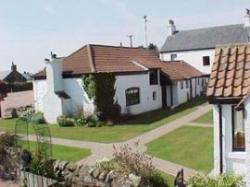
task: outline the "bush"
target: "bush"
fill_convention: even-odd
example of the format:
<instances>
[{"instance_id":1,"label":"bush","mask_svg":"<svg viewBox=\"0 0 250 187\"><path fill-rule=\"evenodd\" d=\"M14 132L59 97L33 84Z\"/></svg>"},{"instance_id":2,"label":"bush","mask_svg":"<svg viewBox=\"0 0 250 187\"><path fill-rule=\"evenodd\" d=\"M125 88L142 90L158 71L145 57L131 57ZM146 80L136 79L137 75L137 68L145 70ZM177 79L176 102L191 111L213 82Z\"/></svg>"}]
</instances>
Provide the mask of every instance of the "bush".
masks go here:
<instances>
[{"instance_id":1,"label":"bush","mask_svg":"<svg viewBox=\"0 0 250 187\"><path fill-rule=\"evenodd\" d=\"M18 113L18 116L22 118L26 118L28 121L31 117L31 116L35 114L35 110L34 107L30 106L26 106L24 107L20 107L17 109Z\"/></svg>"},{"instance_id":2,"label":"bush","mask_svg":"<svg viewBox=\"0 0 250 187\"><path fill-rule=\"evenodd\" d=\"M18 116L17 110L14 108L13 107L11 114L12 118L17 118Z\"/></svg>"},{"instance_id":3,"label":"bush","mask_svg":"<svg viewBox=\"0 0 250 187\"><path fill-rule=\"evenodd\" d=\"M39 112L34 114L33 114L30 119L30 123L31 122L35 124L45 124L46 123L43 113Z\"/></svg>"},{"instance_id":4,"label":"bush","mask_svg":"<svg viewBox=\"0 0 250 187\"><path fill-rule=\"evenodd\" d=\"M138 152L134 152L128 145L124 145L118 150L114 145L114 158L111 160L104 160L97 163L97 166L104 170L108 171L112 170L121 174L124 175L134 174L141 177L142 180L140 185L141 187L145 186L152 187L168 187L168 185L165 179L154 167L152 163L152 158L143 153Z\"/></svg>"},{"instance_id":5,"label":"bush","mask_svg":"<svg viewBox=\"0 0 250 187\"><path fill-rule=\"evenodd\" d=\"M16 136L8 133L5 133L0 135L0 176L1 177L8 179L14 179L17 177L16 175L18 171L19 164L19 159L17 155L16 149L14 149L15 140Z\"/></svg>"},{"instance_id":6,"label":"bush","mask_svg":"<svg viewBox=\"0 0 250 187\"><path fill-rule=\"evenodd\" d=\"M120 120L121 114L121 106L118 104L113 104L111 107L109 117L108 116L109 120L111 120L113 122L118 122Z\"/></svg>"},{"instance_id":7,"label":"bush","mask_svg":"<svg viewBox=\"0 0 250 187\"><path fill-rule=\"evenodd\" d=\"M87 119L82 115L79 117L75 118L75 122L77 126L83 126L87 124Z\"/></svg>"},{"instance_id":8,"label":"bush","mask_svg":"<svg viewBox=\"0 0 250 187\"><path fill-rule=\"evenodd\" d=\"M100 125L98 117L96 115L92 115L90 117L89 115L86 119L87 125L87 127L99 127Z\"/></svg>"},{"instance_id":9,"label":"bush","mask_svg":"<svg viewBox=\"0 0 250 187\"><path fill-rule=\"evenodd\" d=\"M189 179L188 183L188 187L238 187L243 185L243 178L238 176L236 176L233 174L223 174L215 177L213 177L202 175L197 175Z\"/></svg>"},{"instance_id":10,"label":"bush","mask_svg":"<svg viewBox=\"0 0 250 187\"><path fill-rule=\"evenodd\" d=\"M60 116L58 116L57 119L58 125L62 127L70 127L75 126L75 120L72 118L70 118L64 115Z\"/></svg>"},{"instance_id":11,"label":"bush","mask_svg":"<svg viewBox=\"0 0 250 187\"><path fill-rule=\"evenodd\" d=\"M55 160L51 159L47 159L43 158L43 156L38 153L34 155L32 155L32 158L30 163L29 163L27 167L25 167L25 171L30 172L37 175L41 175L45 177L56 179L56 174L54 172L54 164Z\"/></svg>"}]
</instances>

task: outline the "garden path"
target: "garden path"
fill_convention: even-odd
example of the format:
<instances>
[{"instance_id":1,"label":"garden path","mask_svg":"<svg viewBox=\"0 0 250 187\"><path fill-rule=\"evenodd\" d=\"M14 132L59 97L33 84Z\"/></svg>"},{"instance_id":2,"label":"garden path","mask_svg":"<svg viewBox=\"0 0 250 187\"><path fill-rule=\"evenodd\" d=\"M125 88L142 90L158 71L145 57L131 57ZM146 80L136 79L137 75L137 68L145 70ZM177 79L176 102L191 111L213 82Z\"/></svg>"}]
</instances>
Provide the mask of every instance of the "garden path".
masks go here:
<instances>
[{"instance_id":1,"label":"garden path","mask_svg":"<svg viewBox=\"0 0 250 187\"><path fill-rule=\"evenodd\" d=\"M113 148L114 146L118 148L123 145L127 144L134 150L142 152L146 152L146 144L152 141L185 125L197 125L202 126L197 124L192 124L192 121L205 114L211 110L211 106L207 104L197 106L197 110L175 120L162 126L126 141L118 143L112 143L108 144L104 143L97 143L93 142L72 140L59 138L52 138L52 143L62 145L81 148L87 148L91 150L92 154L88 157L80 161L80 163L93 164L97 161L95 160L103 159L104 157L108 158L112 158L113 152ZM167 161L157 158L153 158L153 163L156 168L162 171L171 175L176 175L178 171L180 171L183 167L185 175L185 179L197 173L195 170ZM37 137L30 135L29 139L35 141ZM205 127L208 125L202 125Z\"/></svg>"}]
</instances>

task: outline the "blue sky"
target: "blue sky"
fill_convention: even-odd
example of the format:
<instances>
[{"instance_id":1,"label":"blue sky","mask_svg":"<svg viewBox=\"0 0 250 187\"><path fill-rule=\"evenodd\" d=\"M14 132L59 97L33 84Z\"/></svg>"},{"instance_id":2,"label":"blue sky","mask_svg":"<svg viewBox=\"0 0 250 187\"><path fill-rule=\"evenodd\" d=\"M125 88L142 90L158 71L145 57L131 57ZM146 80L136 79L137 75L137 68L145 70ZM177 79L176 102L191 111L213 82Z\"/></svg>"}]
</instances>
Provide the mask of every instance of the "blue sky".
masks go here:
<instances>
[{"instance_id":1,"label":"blue sky","mask_svg":"<svg viewBox=\"0 0 250 187\"><path fill-rule=\"evenodd\" d=\"M65 56L84 45L90 43L117 45L121 42L125 45L129 45L128 34L134 34L134 45L136 46L144 44L143 15L147 14L149 19L148 28L149 41L156 44L161 47L166 37L168 20L172 18L175 22L178 30L188 29L218 25L244 23L245 8L250 8L249 0L149 0L48 0L0 0L0 71L9 69L12 60L17 64L20 71L26 71L35 72L44 67L43 59L48 57L51 50L59 56Z\"/></svg>"}]
</instances>

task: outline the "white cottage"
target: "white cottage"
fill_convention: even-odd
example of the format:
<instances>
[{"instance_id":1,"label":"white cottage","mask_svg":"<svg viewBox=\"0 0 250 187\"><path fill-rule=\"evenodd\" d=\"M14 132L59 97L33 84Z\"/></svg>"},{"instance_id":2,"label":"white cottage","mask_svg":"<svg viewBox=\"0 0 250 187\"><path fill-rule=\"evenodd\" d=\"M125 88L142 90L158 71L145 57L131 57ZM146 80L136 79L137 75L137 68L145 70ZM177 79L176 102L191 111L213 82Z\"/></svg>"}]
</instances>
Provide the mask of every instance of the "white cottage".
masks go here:
<instances>
[{"instance_id":1,"label":"white cottage","mask_svg":"<svg viewBox=\"0 0 250 187\"><path fill-rule=\"evenodd\" d=\"M213 104L214 126L214 174L229 172L235 172L235 173L246 177L247 187L250 187L250 44L235 44L216 47L215 58L208 87L207 95L211 104Z\"/></svg>"},{"instance_id":2,"label":"white cottage","mask_svg":"<svg viewBox=\"0 0 250 187\"><path fill-rule=\"evenodd\" d=\"M250 41L250 16L248 11L245 16L245 23L243 24L229 25L212 27L187 30L180 31L176 29L175 22L170 19L168 29L168 34L165 42L161 50L161 59L168 61L179 60L183 60L205 74L210 74L212 63L210 63L214 61L214 54L216 45L235 43L242 43Z\"/></svg>"},{"instance_id":3,"label":"white cottage","mask_svg":"<svg viewBox=\"0 0 250 187\"><path fill-rule=\"evenodd\" d=\"M76 115L83 111L91 114L94 110L93 102L89 99L82 85L82 79L86 74L107 72L115 74L116 80L115 87L116 89L115 100L121 107L121 113L137 114L152 110L158 109L162 107L173 107L192 99L203 93L207 83L207 78L203 78L203 74L183 61L165 63L159 60L155 52L149 49L139 48L120 47L99 45L86 45L70 55L64 58L58 58L53 54L51 60L45 59L46 69L38 73L34 77L33 86L34 90L35 106L36 111L40 111L44 113L46 120L51 123L56 123L56 118L60 115Z\"/></svg>"}]
</instances>

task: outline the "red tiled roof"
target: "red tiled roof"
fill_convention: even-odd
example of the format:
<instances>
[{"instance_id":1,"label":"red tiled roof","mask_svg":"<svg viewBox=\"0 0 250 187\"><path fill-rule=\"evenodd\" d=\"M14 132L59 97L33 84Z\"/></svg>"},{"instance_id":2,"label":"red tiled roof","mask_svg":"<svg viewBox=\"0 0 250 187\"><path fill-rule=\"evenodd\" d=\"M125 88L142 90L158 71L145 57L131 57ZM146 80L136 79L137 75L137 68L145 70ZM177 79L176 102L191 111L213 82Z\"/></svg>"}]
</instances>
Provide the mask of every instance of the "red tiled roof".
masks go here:
<instances>
[{"instance_id":1,"label":"red tiled roof","mask_svg":"<svg viewBox=\"0 0 250 187\"><path fill-rule=\"evenodd\" d=\"M178 80L189 79L191 78L203 76L203 74L198 70L192 66L183 61L178 61L168 62L166 61L161 64L161 71L168 76L172 80Z\"/></svg>"},{"instance_id":2,"label":"red tiled roof","mask_svg":"<svg viewBox=\"0 0 250 187\"><path fill-rule=\"evenodd\" d=\"M164 74L168 75L169 79L176 80L186 79L194 77L202 76L202 73L197 70L193 67L184 62L180 61L172 62L162 62L154 51L149 49L141 48L117 47L112 46L94 45L86 45L70 55L63 60L63 73L69 75L79 75L88 73L111 72L143 72L149 69L161 69ZM45 70L44 70L34 75L35 78L41 78L46 76Z\"/></svg>"},{"instance_id":3,"label":"red tiled roof","mask_svg":"<svg viewBox=\"0 0 250 187\"><path fill-rule=\"evenodd\" d=\"M6 84L6 82L1 80L0 79L0 84Z\"/></svg>"},{"instance_id":4,"label":"red tiled roof","mask_svg":"<svg viewBox=\"0 0 250 187\"><path fill-rule=\"evenodd\" d=\"M36 79L45 79L46 77L46 70L44 69L40 71L33 75L32 77Z\"/></svg>"},{"instance_id":5,"label":"red tiled roof","mask_svg":"<svg viewBox=\"0 0 250 187\"><path fill-rule=\"evenodd\" d=\"M222 97L243 97L249 94L250 88L250 44L235 44L233 45L221 46L216 48L215 55L215 59L213 64L207 91L207 96Z\"/></svg>"},{"instance_id":6,"label":"red tiled roof","mask_svg":"<svg viewBox=\"0 0 250 187\"><path fill-rule=\"evenodd\" d=\"M107 72L133 72L144 71L146 70L133 63L133 61L143 64L146 64L148 68L159 68L154 64L159 61L159 60L152 50L141 48L116 47L112 46L91 45L87 45L65 58L63 64L63 68L65 72L70 71L74 74L90 73Z\"/></svg>"}]
</instances>

